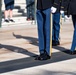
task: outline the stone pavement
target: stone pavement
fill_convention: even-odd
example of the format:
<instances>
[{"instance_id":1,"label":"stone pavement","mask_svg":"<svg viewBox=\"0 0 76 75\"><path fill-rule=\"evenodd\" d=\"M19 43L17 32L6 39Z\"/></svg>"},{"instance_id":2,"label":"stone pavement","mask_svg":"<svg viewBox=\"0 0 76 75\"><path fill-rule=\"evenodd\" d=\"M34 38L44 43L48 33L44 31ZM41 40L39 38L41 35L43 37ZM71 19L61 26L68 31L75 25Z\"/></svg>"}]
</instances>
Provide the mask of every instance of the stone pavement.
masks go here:
<instances>
[{"instance_id":1,"label":"stone pavement","mask_svg":"<svg viewBox=\"0 0 76 75\"><path fill-rule=\"evenodd\" d=\"M34 60L34 56L39 54L38 49L38 42L37 25L32 25L31 23L26 25L27 24L21 25L12 26L8 25L7 27L2 27L0 30L0 75L76 75L76 55L70 55L64 52L65 51L68 49L70 49L71 45L72 38L73 32L73 28L72 23L69 19L69 21L63 22L61 26L60 39L60 41L61 45L57 46L52 48L52 55L50 60L42 61Z\"/></svg>"}]
</instances>

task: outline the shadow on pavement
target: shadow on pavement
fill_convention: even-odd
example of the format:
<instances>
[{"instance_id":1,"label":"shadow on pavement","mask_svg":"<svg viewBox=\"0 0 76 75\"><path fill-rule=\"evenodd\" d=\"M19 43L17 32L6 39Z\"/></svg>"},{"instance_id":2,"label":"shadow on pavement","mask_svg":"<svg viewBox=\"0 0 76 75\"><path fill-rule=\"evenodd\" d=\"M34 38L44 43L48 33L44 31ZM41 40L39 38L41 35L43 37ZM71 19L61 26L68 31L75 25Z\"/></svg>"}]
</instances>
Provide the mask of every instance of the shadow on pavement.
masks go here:
<instances>
[{"instance_id":1,"label":"shadow on pavement","mask_svg":"<svg viewBox=\"0 0 76 75\"><path fill-rule=\"evenodd\" d=\"M28 40L30 44L32 44L38 46L38 39L33 37L29 37L20 35L17 35L13 33L13 36L17 38L22 38Z\"/></svg>"},{"instance_id":2,"label":"shadow on pavement","mask_svg":"<svg viewBox=\"0 0 76 75\"><path fill-rule=\"evenodd\" d=\"M24 54L30 56L36 55L34 53L30 52L27 50L20 47L13 46L9 45L0 44L0 49L3 48L7 49L7 50L19 53Z\"/></svg>"},{"instance_id":3,"label":"shadow on pavement","mask_svg":"<svg viewBox=\"0 0 76 75\"><path fill-rule=\"evenodd\" d=\"M3 73L17 70L24 69L37 66L44 65L46 64L59 62L67 60L76 58L76 55L70 55L65 53L61 51L62 52L58 52L52 53L52 55L51 59L43 61L35 60L34 61L36 54L34 54L26 51L24 52L25 51L19 53L27 54L31 57L28 57L20 59L13 60L2 62L0 62L0 73ZM12 51L17 48L17 49L24 50L24 49L12 46L5 45L1 45L0 48L3 47L7 49L10 49ZM30 55L32 54L32 56ZM62 49L61 48L61 50L62 50Z\"/></svg>"},{"instance_id":4,"label":"shadow on pavement","mask_svg":"<svg viewBox=\"0 0 76 75\"><path fill-rule=\"evenodd\" d=\"M44 61L34 60L36 55L36 54L33 53L28 51L25 49L19 47L8 45L6 45L0 44L0 48L4 48L10 50L10 51L14 51L14 53L16 49L18 52L19 53L26 54L24 55L29 55L30 57L23 58L19 59L12 60L3 62L0 62L0 73L11 72L9 71L14 71L22 69L31 68L29 67L34 67L42 65L46 65L46 64L59 62L67 60L76 58L76 55L71 55L67 54L64 52L66 49L62 47L58 46L52 48L54 48L59 50L59 52L56 52L52 53L51 59ZM35 40L33 41L38 41L36 38L26 37L19 35L12 34L17 38L23 38L28 40L31 41L30 39Z\"/></svg>"}]
</instances>

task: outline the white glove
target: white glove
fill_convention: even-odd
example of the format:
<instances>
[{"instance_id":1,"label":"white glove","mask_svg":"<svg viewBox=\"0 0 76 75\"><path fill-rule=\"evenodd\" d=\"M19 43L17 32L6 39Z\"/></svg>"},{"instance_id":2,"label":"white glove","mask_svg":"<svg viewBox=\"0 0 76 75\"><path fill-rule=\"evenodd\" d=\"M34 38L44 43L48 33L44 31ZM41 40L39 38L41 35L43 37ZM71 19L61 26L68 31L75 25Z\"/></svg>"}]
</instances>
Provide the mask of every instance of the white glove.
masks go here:
<instances>
[{"instance_id":1,"label":"white glove","mask_svg":"<svg viewBox=\"0 0 76 75\"><path fill-rule=\"evenodd\" d=\"M53 7L51 7L51 12L54 13L56 12L57 8Z\"/></svg>"},{"instance_id":2,"label":"white glove","mask_svg":"<svg viewBox=\"0 0 76 75\"><path fill-rule=\"evenodd\" d=\"M64 14L64 11L62 10L61 9L60 14Z\"/></svg>"},{"instance_id":3,"label":"white glove","mask_svg":"<svg viewBox=\"0 0 76 75\"><path fill-rule=\"evenodd\" d=\"M65 15L65 19L67 20L70 19L70 16Z\"/></svg>"}]
</instances>

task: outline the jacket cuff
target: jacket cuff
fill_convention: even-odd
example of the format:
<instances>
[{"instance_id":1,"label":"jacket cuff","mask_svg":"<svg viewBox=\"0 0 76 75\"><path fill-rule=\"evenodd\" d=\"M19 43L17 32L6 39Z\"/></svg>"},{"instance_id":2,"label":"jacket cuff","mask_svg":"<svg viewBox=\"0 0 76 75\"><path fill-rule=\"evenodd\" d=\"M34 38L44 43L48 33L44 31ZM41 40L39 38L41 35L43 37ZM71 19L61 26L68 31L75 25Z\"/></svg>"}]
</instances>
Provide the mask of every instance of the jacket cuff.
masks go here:
<instances>
[{"instance_id":1,"label":"jacket cuff","mask_svg":"<svg viewBox=\"0 0 76 75\"><path fill-rule=\"evenodd\" d=\"M59 4L55 3L54 2L53 7L57 8L59 6L57 5Z\"/></svg>"},{"instance_id":2,"label":"jacket cuff","mask_svg":"<svg viewBox=\"0 0 76 75\"><path fill-rule=\"evenodd\" d=\"M61 10L65 11L64 10L64 7L62 6L61 5Z\"/></svg>"}]
</instances>

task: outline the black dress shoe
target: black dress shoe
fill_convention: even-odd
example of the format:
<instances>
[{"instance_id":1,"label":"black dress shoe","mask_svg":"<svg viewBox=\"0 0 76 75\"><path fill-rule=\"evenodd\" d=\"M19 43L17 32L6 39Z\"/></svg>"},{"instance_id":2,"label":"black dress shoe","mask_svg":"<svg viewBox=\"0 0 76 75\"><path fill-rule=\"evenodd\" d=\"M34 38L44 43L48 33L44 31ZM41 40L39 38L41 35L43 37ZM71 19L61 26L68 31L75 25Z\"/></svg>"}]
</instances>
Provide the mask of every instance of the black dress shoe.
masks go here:
<instances>
[{"instance_id":1,"label":"black dress shoe","mask_svg":"<svg viewBox=\"0 0 76 75\"><path fill-rule=\"evenodd\" d=\"M56 41L56 45L60 45L60 42L58 41Z\"/></svg>"},{"instance_id":2,"label":"black dress shoe","mask_svg":"<svg viewBox=\"0 0 76 75\"><path fill-rule=\"evenodd\" d=\"M76 54L76 51L70 51L71 56L72 55Z\"/></svg>"},{"instance_id":3,"label":"black dress shoe","mask_svg":"<svg viewBox=\"0 0 76 75\"><path fill-rule=\"evenodd\" d=\"M62 52L72 55L75 55L76 53L76 51L66 50Z\"/></svg>"},{"instance_id":4,"label":"black dress shoe","mask_svg":"<svg viewBox=\"0 0 76 75\"><path fill-rule=\"evenodd\" d=\"M36 56L35 60L39 60L43 59L43 55L45 54L41 54L41 55Z\"/></svg>"},{"instance_id":5,"label":"black dress shoe","mask_svg":"<svg viewBox=\"0 0 76 75\"><path fill-rule=\"evenodd\" d=\"M34 59L36 60L46 60L50 59L50 56L44 53L42 54L41 54Z\"/></svg>"},{"instance_id":6,"label":"black dress shoe","mask_svg":"<svg viewBox=\"0 0 76 75\"><path fill-rule=\"evenodd\" d=\"M2 48L2 45L0 43L0 48Z\"/></svg>"},{"instance_id":7,"label":"black dress shoe","mask_svg":"<svg viewBox=\"0 0 76 75\"><path fill-rule=\"evenodd\" d=\"M56 46L55 40L52 40L52 46Z\"/></svg>"},{"instance_id":8,"label":"black dress shoe","mask_svg":"<svg viewBox=\"0 0 76 75\"><path fill-rule=\"evenodd\" d=\"M52 42L52 46L55 46L60 45L60 42L58 41L53 40Z\"/></svg>"}]
</instances>

